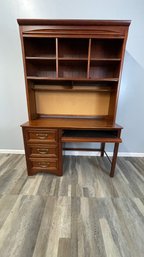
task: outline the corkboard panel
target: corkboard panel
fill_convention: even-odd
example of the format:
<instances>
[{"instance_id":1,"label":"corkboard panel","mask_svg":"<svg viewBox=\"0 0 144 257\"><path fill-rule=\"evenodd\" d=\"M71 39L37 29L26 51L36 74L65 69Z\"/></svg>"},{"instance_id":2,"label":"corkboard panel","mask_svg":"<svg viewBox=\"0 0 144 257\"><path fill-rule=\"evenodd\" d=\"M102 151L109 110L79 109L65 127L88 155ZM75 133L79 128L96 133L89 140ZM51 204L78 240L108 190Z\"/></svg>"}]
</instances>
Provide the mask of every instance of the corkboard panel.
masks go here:
<instances>
[{"instance_id":1,"label":"corkboard panel","mask_svg":"<svg viewBox=\"0 0 144 257\"><path fill-rule=\"evenodd\" d=\"M37 113L41 114L52 115L93 115L91 116L100 115L108 115L109 104L110 98L110 92L47 92L37 91L36 93L35 91Z\"/></svg>"}]
</instances>

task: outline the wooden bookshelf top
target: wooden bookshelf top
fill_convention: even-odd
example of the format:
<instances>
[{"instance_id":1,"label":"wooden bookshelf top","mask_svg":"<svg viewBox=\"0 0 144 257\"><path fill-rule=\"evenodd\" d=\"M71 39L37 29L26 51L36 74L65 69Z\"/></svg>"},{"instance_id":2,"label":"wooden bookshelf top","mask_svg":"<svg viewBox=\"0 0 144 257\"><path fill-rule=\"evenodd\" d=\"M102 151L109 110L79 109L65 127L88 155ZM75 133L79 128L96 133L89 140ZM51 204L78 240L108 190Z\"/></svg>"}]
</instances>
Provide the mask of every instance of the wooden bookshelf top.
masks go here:
<instances>
[{"instance_id":1,"label":"wooden bookshelf top","mask_svg":"<svg viewBox=\"0 0 144 257\"><path fill-rule=\"evenodd\" d=\"M78 129L99 129L108 130L113 129L120 130L123 128L117 124L107 120L90 119L82 118L45 118L47 119L42 119L32 120L22 124L22 127L31 127L40 128L44 127L51 128L57 128Z\"/></svg>"},{"instance_id":2,"label":"wooden bookshelf top","mask_svg":"<svg viewBox=\"0 0 144 257\"><path fill-rule=\"evenodd\" d=\"M17 19L18 24L21 25L70 25L76 25L83 26L87 25L94 26L103 26L101 25L108 26L129 26L131 22L130 20L85 20L71 19L73 20L67 19L63 20L63 19L58 20L48 19Z\"/></svg>"}]
</instances>

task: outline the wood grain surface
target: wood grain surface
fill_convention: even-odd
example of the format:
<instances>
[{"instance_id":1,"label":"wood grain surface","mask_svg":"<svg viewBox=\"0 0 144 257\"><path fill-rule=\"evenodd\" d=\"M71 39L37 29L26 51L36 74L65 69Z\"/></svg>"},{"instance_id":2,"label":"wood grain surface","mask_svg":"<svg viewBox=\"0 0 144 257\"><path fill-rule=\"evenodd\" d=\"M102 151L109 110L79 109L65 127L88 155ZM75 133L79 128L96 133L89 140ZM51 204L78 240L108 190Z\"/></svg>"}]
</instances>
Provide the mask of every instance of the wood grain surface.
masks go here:
<instances>
[{"instance_id":1,"label":"wood grain surface","mask_svg":"<svg viewBox=\"0 0 144 257\"><path fill-rule=\"evenodd\" d=\"M118 158L117 163L118 167L114 178L110 178L107 171L109 163L105 157L80 157L64 156L64 175L60 177L48 174L38 174L32 177L27 177L25 159L23 155L0 154L0 256L5 257L106 257L144 257L144 158Z\"/></svg>"}]
</instances>

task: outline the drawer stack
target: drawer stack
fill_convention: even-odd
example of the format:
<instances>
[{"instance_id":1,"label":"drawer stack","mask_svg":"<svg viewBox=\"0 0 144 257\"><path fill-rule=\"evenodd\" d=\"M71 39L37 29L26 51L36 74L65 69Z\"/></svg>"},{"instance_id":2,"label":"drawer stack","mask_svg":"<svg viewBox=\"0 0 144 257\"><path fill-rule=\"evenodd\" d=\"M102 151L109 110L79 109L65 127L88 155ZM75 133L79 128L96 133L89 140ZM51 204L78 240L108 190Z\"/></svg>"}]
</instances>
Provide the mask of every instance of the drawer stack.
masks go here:
<instances>
[{"instance_id":1,"label":"drawer stack","mask_svg":"<svg viewBox=\"0 0 144 257\"><path fill-rule=\"evenodd\" d=\"M61 173L61 169L59 163L59 149L60 145L59 141L59 131L58 129L32 128L27 128L23 127L23 133L25 148L26 156L28 171L28 175L33 175L39 172L47 172L59 175L63 175Z\"/></svg>"}]
</instances>

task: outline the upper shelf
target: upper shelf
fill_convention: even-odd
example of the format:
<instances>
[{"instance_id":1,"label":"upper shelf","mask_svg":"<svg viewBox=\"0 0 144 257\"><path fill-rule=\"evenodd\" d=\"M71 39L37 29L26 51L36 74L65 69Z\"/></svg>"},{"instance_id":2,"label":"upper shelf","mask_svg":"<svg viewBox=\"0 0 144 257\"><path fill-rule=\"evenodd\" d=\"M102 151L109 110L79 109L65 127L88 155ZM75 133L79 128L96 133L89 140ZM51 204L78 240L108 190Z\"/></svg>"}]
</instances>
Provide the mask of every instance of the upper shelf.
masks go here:
<instances>
[{"instance_id":1,"label":"upper shelf","mask_svg":"<svg viewBox=\"0 0 144 257\"><path fill-rule=\"evenodd\" d=\"M52 80L63 81L85 81L106 82L108 83L113 82L118 82L119 78L122 55L123 47L123 39L116 38L114 39L109 38L105 39L87 38L24 38L24 46L26 66L26 76L28 80L39 81L48 81Z\"/></svg>"},{"instance_id":2,"label":"upper shelf","mask_svg":"<svg viewBox=\"0 0 144 257\"><path fill-rule=\"evenodd\" d=\"M104 59L120 59L122 54L123 39L108 39L74 38L24 38L24 42L25 56L28 58L32 57L35 58L52 58L67 59L67 60L71 59L75 59L79 60L91 58L89 59L95 59L99 60Z\"/></svg>"}]
</instances>

